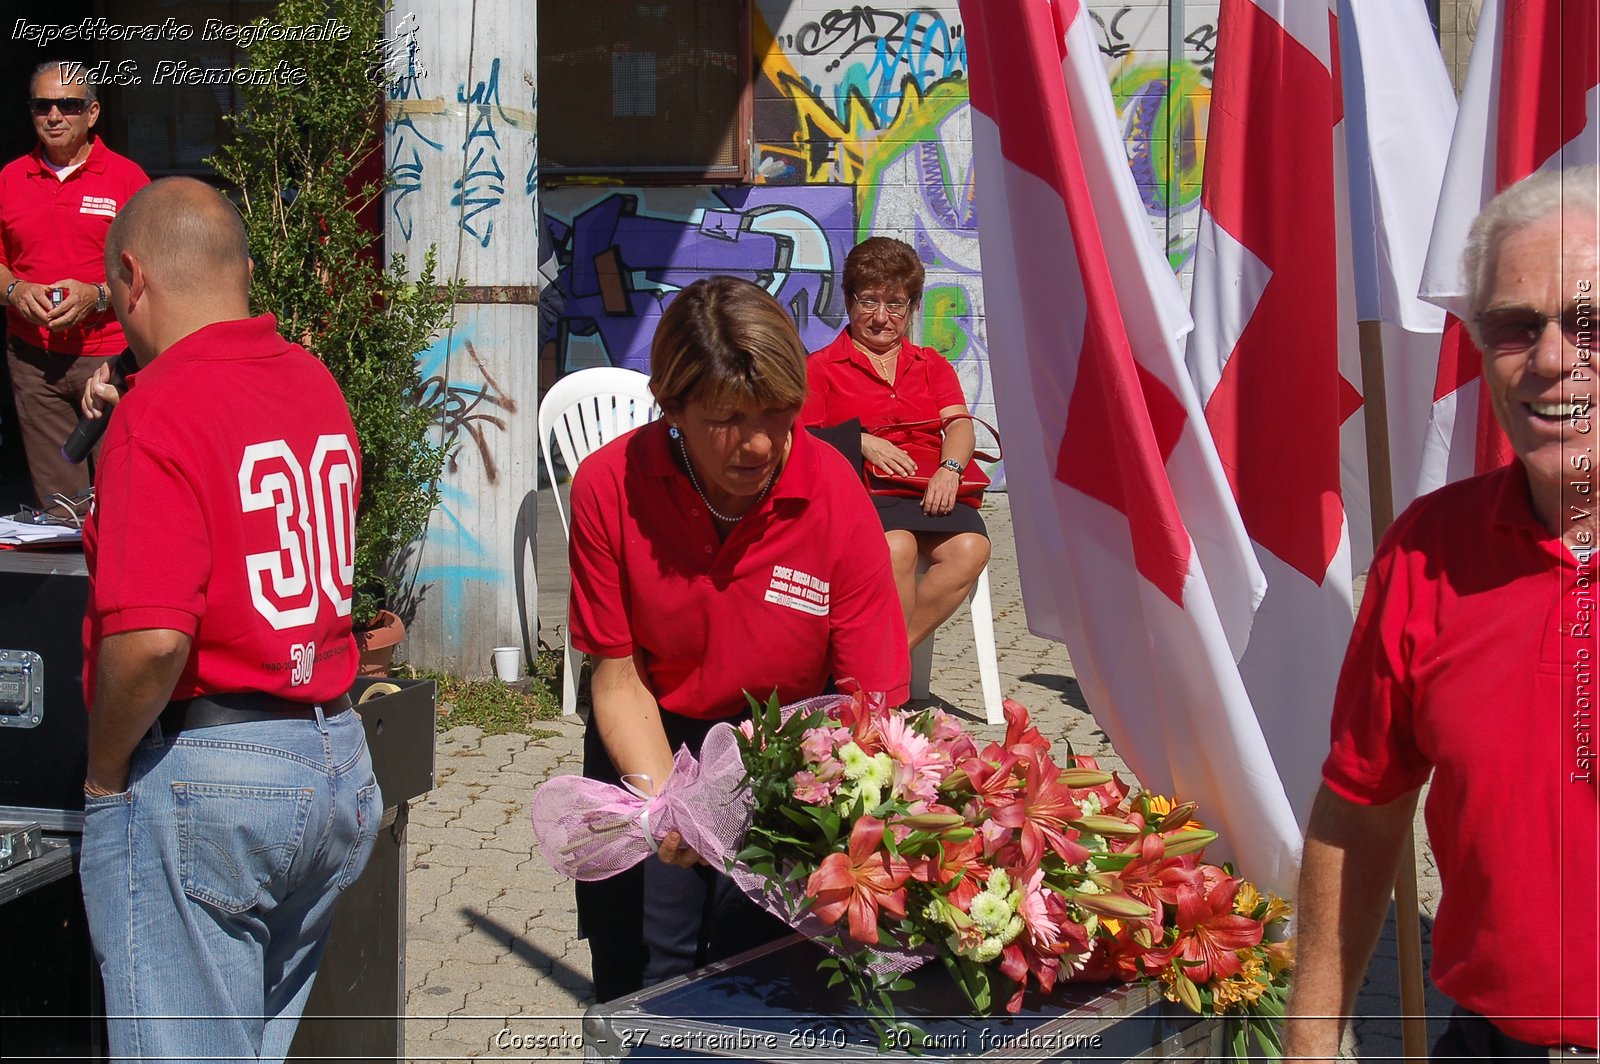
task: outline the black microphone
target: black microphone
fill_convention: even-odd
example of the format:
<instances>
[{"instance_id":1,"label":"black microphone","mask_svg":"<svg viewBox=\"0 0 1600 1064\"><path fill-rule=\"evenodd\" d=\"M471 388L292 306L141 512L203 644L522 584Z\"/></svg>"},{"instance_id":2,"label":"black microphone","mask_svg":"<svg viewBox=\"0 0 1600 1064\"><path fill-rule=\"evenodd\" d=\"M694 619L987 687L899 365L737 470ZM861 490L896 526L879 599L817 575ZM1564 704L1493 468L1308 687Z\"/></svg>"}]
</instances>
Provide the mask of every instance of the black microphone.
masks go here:
<instances>
[{"instance_id":1,"label":"black microphone","mask_svg":"<svg viewBox=\"0 0 1600 1064\"><path fill-rule=\"evenodd\" d=\"M72 464L81 464L106 432L114 407L107 406L98 418L81 417L61 447L60 452L63 459ZM137 369L137 363L130 349L125 349L112 364L112 370L108 382L120 390L125 389L126 377Z\"/></svg>"},{"instance_id":2,"label":"black microphone","mask_svg":"<svg viewBox=\"0 0 1600 1064\"><path fill-rule=\"evenodd\" d=\"M60 452L63 459L74 465L82 463L107 430L113 408L108 408L97 418L80 417L79 421L62 446Z\"/></svg>"}]
</instances>

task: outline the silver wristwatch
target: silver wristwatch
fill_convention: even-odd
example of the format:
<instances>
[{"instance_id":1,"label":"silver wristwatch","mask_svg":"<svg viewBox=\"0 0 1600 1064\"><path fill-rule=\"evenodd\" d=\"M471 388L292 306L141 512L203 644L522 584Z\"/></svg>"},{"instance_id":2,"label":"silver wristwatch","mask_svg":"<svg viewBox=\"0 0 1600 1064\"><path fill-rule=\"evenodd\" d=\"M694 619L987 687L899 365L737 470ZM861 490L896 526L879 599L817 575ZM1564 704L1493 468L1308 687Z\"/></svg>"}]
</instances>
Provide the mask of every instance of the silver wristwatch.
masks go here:
<instances>
[{"instance_id":1,"label":"silver wristwatch","mask_svg":"<svg viewBox=\"0 0 1600 1064\"><path fill-rule=\"evenodd\" d=\"M963 468L962 464L953 459L945 459L940 461L939 465L943 468L951 470L959 475L963 472Z\"/></svg>"},{"instance_id":2,"label":"silver wristwatch","mask_svg":"<svg viewBox=\"0 0 1600 1064\"><path fill-rule=\"evenodd\" d=\"M103 284L96 283L97 292L96 311L103 312L107 310L108 306L108 296L107 291Z\"/></svg>"}]
</instances>

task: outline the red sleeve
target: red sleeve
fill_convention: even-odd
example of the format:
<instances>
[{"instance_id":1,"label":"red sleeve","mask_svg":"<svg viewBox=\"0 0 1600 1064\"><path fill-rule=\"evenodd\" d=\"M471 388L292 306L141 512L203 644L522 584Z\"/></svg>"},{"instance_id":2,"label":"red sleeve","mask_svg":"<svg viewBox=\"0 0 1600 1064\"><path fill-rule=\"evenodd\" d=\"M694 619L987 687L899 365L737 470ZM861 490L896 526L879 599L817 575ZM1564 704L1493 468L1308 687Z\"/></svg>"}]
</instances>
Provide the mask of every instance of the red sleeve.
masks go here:
<instances>
[{"instance_id":1,"label":"red sleeve","mask_svg":"<svg viewBox=\"0 0 1600 1064\"><path fill-rule=\"evenodd\" d=\"M967 407L967 401L962 389L958 375L952 365L942 354L931 348L923 348L928 367L928 383L936 411L951 406Z\"/></svg>"},{"instance_id":2,"label":"red sleeve","mask_svg":"<svg viewBox=\"0 0 1600 1064\"><path fill-rule=\"evenodd\" d=\"M94 581L94 603L101 636L143 629L173 629L194 637L204 610L205 590L211 579L212 555L204 507L178 459L132 435L103 454L97 477L95 512L97 559ZM149 545L160 543L161 550L151 550Z\"/></svg>"},{"instance_id":3,"label":"red sleeve","mask_svg":"<svg viewBox=\"0 0 1600 1064\"><path fill-rule=\"evenodd\" d=\"M800 415L801 425L808 427L824 427L828 424L827 417L830 379L828 374L826 358L819 352L809 356L806 361L807 383L807 397Z\"/></svg>"},{"instance_id":4,"label":"red sleeve","mask_svg":"<svg viewBox=\"0 0 1600 1064\"><path fill-rule=\"evenodd\" d=\"M831 579L830 632L831 672L835 679L855 679L865 691L885 691L892 706L909 698L909 657L904 619L893 577L887 543L877 512L847 462L830 448L823 447L828 474L848 479L851 490L838 493L833 505L842 511L839 562Z\"/></svg>"},{"instance_id":5,"label":"red sleeve","mask_svg":"<svg viewBox=\"0 0 1600 1064\"><path fill-rule=\"evenodd\" d=\"M1415 688L1409 673L1413 638L1406 630L1412 606L1405 564L1409 554L1390 542L1383 545L1369 572L1363 600L1339 678L1332 715L1330 751L1322 770L1324 782L1338 795L1360 805L1383 805L1424 784L1432 768L1416 745L1413 723Z\"/></svg>"},{"instance_id":6,"label":"red sleeve","mask_svg":"<svg viewBox=\"0 0 1600 1064\"><path fill-rule=\"evenodd\" d=\"M569 544L569 565L571 576L569 619L572 646L580 651L605 657L623 657L632 654L634 645L626 604L626 577L621 556L622 540L620 507L623 503L618 474L604 456L595 455L580 465L573 479L570 501L571 525Z\"/></svg>"}]
</instances>

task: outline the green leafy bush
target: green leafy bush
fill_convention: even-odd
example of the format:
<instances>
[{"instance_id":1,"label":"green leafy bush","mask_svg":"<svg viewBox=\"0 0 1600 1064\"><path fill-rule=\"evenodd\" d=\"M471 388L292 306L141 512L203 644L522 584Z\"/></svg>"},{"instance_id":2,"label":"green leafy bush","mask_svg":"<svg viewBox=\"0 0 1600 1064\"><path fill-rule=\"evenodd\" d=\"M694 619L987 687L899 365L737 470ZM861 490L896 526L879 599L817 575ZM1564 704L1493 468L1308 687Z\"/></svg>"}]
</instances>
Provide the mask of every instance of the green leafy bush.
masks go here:
<instances>
[{"instance_id":1,"label":"green leafy bush","mask_svg":"<svg viewBox=\"0 0 1600 1064\"><path fill-rule=\"evenodd\" d=\"M209 161L221 178L235 187L254 262L251 296L253 311L274 313L283 336L302 344L323 360L345 392L363 456L363 485L356 531L354 623L366 628L395 588L394 571L402 551L422 534L435 504L445 453L429 432L436 412L423 405L416 357L449 324L459 285L437 285L433 250L427 252L417 282L408 282L404 258L396 254L385 269L378 252L379 238L359 215L378 201L385 181L359 179L376 152L381 160L383 90L372 74L383 35L384 5L366 0L283 0L272 17L280 25L310 25L333 19L352 31L346 41L256 41L248 51L248 63L255 70L290 68L305 71L304 81L286 77L241 87L242 109L232 119L237 136Z\"/></svg>"}]
</instances>

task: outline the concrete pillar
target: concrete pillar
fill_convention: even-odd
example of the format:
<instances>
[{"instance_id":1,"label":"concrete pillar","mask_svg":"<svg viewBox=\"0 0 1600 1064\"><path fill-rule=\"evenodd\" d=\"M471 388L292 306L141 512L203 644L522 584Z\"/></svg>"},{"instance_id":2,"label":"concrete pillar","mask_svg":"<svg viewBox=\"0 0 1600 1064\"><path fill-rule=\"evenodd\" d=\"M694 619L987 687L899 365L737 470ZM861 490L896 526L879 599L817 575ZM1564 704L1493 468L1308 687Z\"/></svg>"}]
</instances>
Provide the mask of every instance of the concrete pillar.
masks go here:
<instances>
[{"instance_id":1,"label":"concrete pillar","mask_svg":"<svg viewBox=\"0 0 1600 1064\"><path fill-rule=\"evenodd\" d=\"M389 14L385 55L388 95L385 151L394 178L383 204L388 249L404 253L413 279L429 247L437 248L439 277L460 277L468 287L451 330L418 358L425 396L441 411L435 430L449 453L438 506L423 542L410 560L414 614L402 655L411 663L467 675L490 675L492 647L518 643L531 650L537 642L533 507L536 477L538 219L536 106L536 4L519 0L480 0L470 5L437 0L409 0Z\"/></svg>"},{"instance_id":2,"label":"concrete pillar","mask_svg":"<svg viewBox=\"0 0 1600 1064\"><path fill-rule=\"evenodd\" d=\"M1441 50L1458 96L1464 86L1465 76L1483 0L1439 0L1439 25Z\"/></svg>"}]
</instances>

